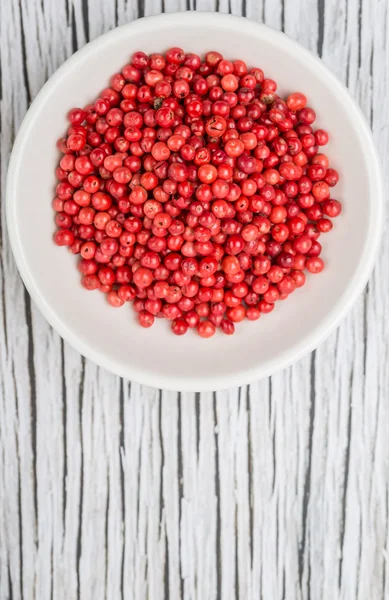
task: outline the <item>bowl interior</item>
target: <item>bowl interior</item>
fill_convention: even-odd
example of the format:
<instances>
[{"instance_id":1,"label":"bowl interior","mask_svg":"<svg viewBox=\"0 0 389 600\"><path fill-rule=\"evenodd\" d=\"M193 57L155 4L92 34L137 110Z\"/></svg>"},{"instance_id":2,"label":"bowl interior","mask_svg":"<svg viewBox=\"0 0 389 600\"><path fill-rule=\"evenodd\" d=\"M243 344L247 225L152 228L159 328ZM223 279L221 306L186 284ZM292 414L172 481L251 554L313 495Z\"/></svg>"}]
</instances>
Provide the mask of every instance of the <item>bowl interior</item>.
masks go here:
<instances>
[{"instance_id":1,"label":"bowl interior","mask_svg":"<svg viewBox=\"0 0 389 600\"><path fill-rule=\"evenodd\" d=\"M53 326L84 354L120 375L153 385L178 389L213 389L241 383L248 379L269 374L277 367L286 365L311 348L326 335L346 305L356 286L362 287L371 257L367 256L373 233L375 157L367 131L360 114L345 90L315 57L281 34L241 19L209 14L186 13L137 21L111 32L77 54L53 77L34 104L24 124L16 145L10 172L7 199L10 237L21 273L32 296ZM215 48L227 57L244 59L249 65L263 68L267 76L276 80L282 93L299 90L307 95L318 116L318 124L330 131L331 141L327 151L332 163L341 173L341 180L333 194L343 202L344 210L331 233L323 238L323 254L327 267L320 276L310 276L305 287L297 291L285 302L279 303L272 314L262 316L258 322L240 324L234 336L215 335L211 340L202 340L192 332L179 338L170 333L168 322L160 320L149 331L140 328L130 305L118 310L110 308L102 294L86 292L80 285L75 257L52 243L54 227L51 203L55 186L54 172L59 156L55 141L63 135L66 125L65 115L72 106L82 106L95 98L108 81L110 76L124 65L133 51L140 49L148 53L165 50L172 45L182 46L185 50L201 53Z\"/></svg>"}]
</instances>

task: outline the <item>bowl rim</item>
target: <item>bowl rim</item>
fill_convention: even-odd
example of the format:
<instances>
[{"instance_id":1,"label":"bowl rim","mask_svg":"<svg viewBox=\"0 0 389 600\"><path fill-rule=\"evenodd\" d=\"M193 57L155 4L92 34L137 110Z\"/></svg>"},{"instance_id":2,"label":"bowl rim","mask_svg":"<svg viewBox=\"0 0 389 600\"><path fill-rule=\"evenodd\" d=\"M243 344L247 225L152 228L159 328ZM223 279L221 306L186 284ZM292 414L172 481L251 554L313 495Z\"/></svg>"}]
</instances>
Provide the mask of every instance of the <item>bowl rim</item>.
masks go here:
<instances>
[{"instance_id":1,"label":"bowl rim","mask_svg":"<svg viewBox=\"0 0 389 600\"><path fill-rule=\"evenodd\" d=\"M5 193L6 221L11 248L21 277L28 292L42 314L59 335L84 356L123 378L159 388L181 391L201 391L218 390L243 385L271 375L276 371L288 367L312 351L330 335L351 308L366 285L374 264L382 236L384 207L383 185L379 160L370 128L360 108L346 87L331 71L318 56L282 32L242 17L224 14L198 11L186 11L178 13L167 13L138 19L113 29L85 45L62 64L42 87L25 114L15 140L9 163ZM179 376L156 376L145 369L133 368L131 364L125 368L92 347L67 325L48 304L31 274L19 232L16 211L16 184L24 144L29 135L31 127L45 97L78 62L86 59L99 46L114 40L117 35L131 35L132 30L143 29L146 34L150 26L169 21L173 24L193 24L195 19L199 23L212 21L218 26L245 28L252 33L275 41L287 51L293 50L301 55L303 61L320 70L327 82L335 87L337 95L348 104L348 109L352 112L361 137L364 141L364 158L369 167L369 194L374 197L374 209L361 261L350 280L346 290L333 309L327 313L316 328L311 331L298 343L286 350L280 358L222 377L218 376L183 378Z\"/></svg>"}]
</instances>

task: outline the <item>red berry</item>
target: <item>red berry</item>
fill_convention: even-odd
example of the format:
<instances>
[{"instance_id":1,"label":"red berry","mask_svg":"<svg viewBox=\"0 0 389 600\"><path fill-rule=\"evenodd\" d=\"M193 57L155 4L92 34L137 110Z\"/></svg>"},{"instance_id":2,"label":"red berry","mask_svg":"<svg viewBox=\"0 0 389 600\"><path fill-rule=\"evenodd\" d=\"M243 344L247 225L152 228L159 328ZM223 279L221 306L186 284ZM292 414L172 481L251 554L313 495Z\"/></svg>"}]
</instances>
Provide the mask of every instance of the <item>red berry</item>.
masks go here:
<instances>
[{"instance_id":1,"label":"red berry","mask_svg":"<svg viewBox=\"0 0 389 600\"><path fill-rule=\"evenodd\" d=\"M307 102L307 98L302 93L296 92L297 93L290 94L287 99L286 102L289 109L289 110L293 111L297 111L302 109L306 107Z\"/></svg>"},{"instance_id":2,"label":"red berry","mask_svg":"<svg viewBox=\"0 0 389 600\"><path fill-rule=\"evenodd\" d=\"M179 336L183 335L187 332L188 326L187 322L182 319L178 319L172 322L172 330L174 334Z\"/></svg>"},{"instance_id":3,"label":"red berry","mask_svg":"<svg viewBox=\"0 0 389 600\"><path fill-rule=\"evenodd\" d=\"M59 229L54 235L54 239L55 243L59 246L70 246L74 243L75 238L74 234L68 229Z\"/></svg>"},{"instance_id":4,"label":"red berry","mask_svg":"<svg viewBox=\"0 0 389 600\"><path fill-rule=\"evenodd\" d=\"M215 333L216 328L215 327L210 321L204 320L206 321L201 321L197 326L197 331L200 337L207 338L212 337Z\"/></svg>"},{"instance_id":5,"label":"red berry","mask_svg":"<svg viewBox=\"0 0 389 600\"><path fill-rule=\"evenodd\" d=\"M318 257L310 257L306 262L306 267L309 272L314 274L319 273L324 269L324 263L322 259Z\"/></svg>"},{"instance_id":6,"label":"red berry","mask_svg":"<svg viewBox=\"0 0 389 600\"><path fill-rule=\"evenodd\" d=\"M133 278L136 285L141 288L145 288L152 284L153 278L153 276L152 271L146 268L141 267L135 271Z\"/></svg>"},{"instance_id":7,"label":"red berry","mask_svg":"<svg viewBox=\"0 0 389 600\"><path fill-rule=\"evenodd\" d=\"M340 203L336 200L325 200L321 205L322 210L324 214L332 218L334 218L338 216L341 212L342 207Z\"/></svg>"},{"instance_id":8,"label":"red berry","mask_svg":"<svg viewBox=\"0 0 389 600\"><path fill-rule=\"evenodd\" d=\"M330 189L339 181L339 175L319 148L328 143L329 135L324 129L312 129L317 114L307 104L307 96L297 91L283 100L277 93L277 82L266 77L260 68L248 68L243 60L229 61L216 51L207 52L203 63L198 55L173 47L164 54L136 52L122 70L111 77L110 84L95 102L84 109L74 108L68 115L70 123L67 134L56 143L63 156L55 172L58 182L53 206L57 229L54 238L55 244L68 246L72 253L81 255L77 267L82 275L82 285L89 290L98 289L107 295L108 302L116 308L131 300L142 327L151 327L156 316L170 320L172 331L178 336L195 327L201 337L212 337L217 327L228 335L234 333L234 322L259 319L260 313L272 312L275 301L283 299L306 282L304 270L317 274L324 268L318 236L333 229L331 219L341 214L342 204L330 197Z\"/></svg>"},{"instance_id":9,"label":"red berry","mask_svg":"<svg viewBox=\"0 0 389 600\"><path fill-rule=\"evenodd\" d=\"M155 319L153 315L146 311L142 311L138 314L139 323L142 327L147 328L151 327L154 323Z\"/></svg>"}]
</instances>

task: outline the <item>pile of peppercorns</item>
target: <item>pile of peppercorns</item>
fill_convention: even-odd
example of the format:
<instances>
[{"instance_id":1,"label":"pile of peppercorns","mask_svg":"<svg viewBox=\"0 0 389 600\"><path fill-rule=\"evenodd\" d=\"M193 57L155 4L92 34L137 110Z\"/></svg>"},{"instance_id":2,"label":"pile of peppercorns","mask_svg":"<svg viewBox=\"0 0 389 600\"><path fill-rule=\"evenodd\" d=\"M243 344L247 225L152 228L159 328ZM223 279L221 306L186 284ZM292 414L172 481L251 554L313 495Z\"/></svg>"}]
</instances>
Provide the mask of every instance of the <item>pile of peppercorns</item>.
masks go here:
<instances>
[{"instance_id":1,"label":"pile of peppercorns","mask_svg":"<svg viewBox=\"0 0 389 600\"><path fill-rule=\"evenodd\" d=\"M82 255L78 265L84 288L106 293L109 303L116 308L131 301L143 327L150 327L157 316L168 319L175 334L182 335L191 327L202 337L211 337L218 326L225 334L233 334L236 323L245 319L254 320L273 310L276 301L285 299L306 281L304 270L318 274L324 268L318 236L332 229L332 219L341 213L341 204L330 196L330 188L338 182L339 176L319 147L328 144L328 132L311 127L317 116L302 93L293 93L284 100L277 96L277 82L266 78L260 68L248 68L242 60L228 61L218 52L208 52L203 60L197 55L173 47L164 54L135 53L130 63L111 78L110 84L93 104L70 111L68 134L57 143L63 155L56 171L58 183L53 204L58 229L54 236L55 244L68 246L72 253Z\"/></svg>"}]
</instances>

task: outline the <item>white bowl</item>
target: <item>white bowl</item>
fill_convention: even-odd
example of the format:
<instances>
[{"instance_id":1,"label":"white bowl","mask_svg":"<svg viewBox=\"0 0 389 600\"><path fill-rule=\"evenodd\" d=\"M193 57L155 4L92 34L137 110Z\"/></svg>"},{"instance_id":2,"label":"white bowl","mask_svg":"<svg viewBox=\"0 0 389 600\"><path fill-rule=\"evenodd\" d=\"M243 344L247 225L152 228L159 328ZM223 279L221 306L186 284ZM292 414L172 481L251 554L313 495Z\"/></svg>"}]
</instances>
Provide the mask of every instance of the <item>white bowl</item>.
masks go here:
<instances>
[{"instance_id":1,"label":"white bowl","mask_svg":"<svg viewBox=\"0 0 389 600\"><path fill-rule=\"evenodd\" d=\"M213 390L242 384L266 376L288 365L316 347L339 323L367 282L378 246L383 215L383 198L379 166L370 131L358 107L346 89L317 57L281 33L241 18L213 13L194 12L158 16L139 20L111 31L86 46L69 59L51 78L38 95L28 112L19 131L10 162L6 195L9 236L20 273L28 290L38 307L58 333L85 356L120 376L153 386L178 390ZM303 91L318 114L318 124L329 130L332 140L327 150L333 165L340 171L341 179L333 194L342 201L344 209L332 232L323 237L323 254L327 266L322 274L309 277L306 285L257 322L245 322L237 326L235 336L226 336L220 333L208 340L201 339L190 331L183 337L173 336L167 322L160 320L148 331L137 324L132 308L126 305L119 310L111 308L102 294L86 292L81 286L75 256L53 244L54 221L51 204L55 182L54 171L59 157L56 142L66 129L66 115L69 109L92 101L107 84L110 76L124 65L133 51L140 49L149 53L164 50L174 45L200 54L215 48L227 57L244 59L251 66L258 66L279 83L281 92Z\"/></svg>"}]
</instances>

